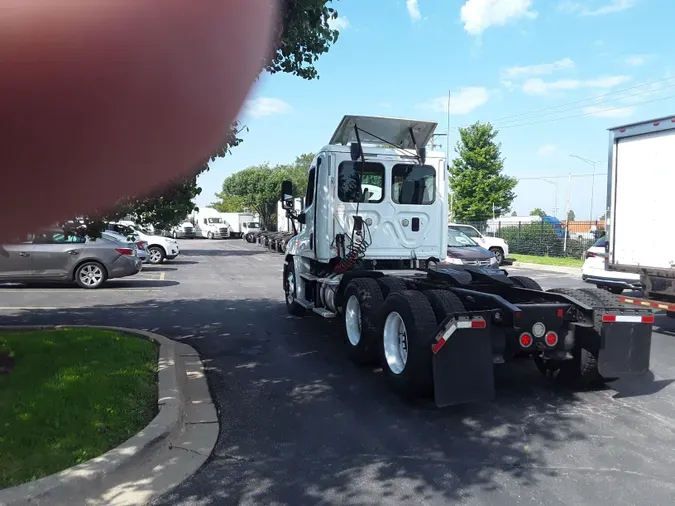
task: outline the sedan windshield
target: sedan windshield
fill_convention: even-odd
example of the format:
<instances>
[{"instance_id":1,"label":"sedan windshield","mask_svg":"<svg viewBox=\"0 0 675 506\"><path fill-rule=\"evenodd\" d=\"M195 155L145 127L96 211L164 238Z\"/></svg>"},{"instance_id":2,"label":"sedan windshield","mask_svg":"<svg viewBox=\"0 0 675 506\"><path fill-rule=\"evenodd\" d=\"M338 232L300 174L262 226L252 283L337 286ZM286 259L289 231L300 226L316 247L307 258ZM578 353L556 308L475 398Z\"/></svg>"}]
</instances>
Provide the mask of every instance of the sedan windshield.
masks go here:
<instances>
[{"instance_id":1,"label":"sedan windshield","mask_svg":"<svg viewBox=\"0 0 675 506\"><path fill-rule=\"evenodd\" d=\"M448 227L448 247L467 247L478 246L473 240L463 233L458 230Z\"/></svg>"}]
</instances>

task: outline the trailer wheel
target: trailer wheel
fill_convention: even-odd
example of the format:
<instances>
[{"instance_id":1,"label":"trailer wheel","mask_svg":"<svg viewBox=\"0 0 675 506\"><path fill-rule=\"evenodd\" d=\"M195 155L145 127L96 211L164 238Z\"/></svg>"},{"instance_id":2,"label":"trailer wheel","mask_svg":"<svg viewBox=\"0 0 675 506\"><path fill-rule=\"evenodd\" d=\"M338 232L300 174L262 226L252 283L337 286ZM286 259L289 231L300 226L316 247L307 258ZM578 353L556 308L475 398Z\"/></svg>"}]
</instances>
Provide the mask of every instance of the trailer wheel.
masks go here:
<instances>
[{"instance_id":1,"label":"trailer wheel","mask_svg":"<svg viewBox=\"0 0 675 506\"><path fill-rule=\"evenodd\" d=\"M296 299L297 295L297 280L293 260L291 259L286 261L284 265L283 284L285 295L285 299L287 310L291 315L298 316L303 316L305 313L305 309L297 303Z\"/></svg>"},{"instance_id":2,"label":"trailer wheel","mask_svg":"<svg viewBox=\"0 0 675 506\"><path fill-rule=\"evenodd\" d=\"M508 278L512 280L516 286L527 289L542 291L542 287L533 279L529 277L523 276L508 276Z\"/></svg>"},{"instance_id":3,"label":"trailer wheel","mask_svg":"<svg viewBox=\"0 0 675 506\"><path fill-rule=\"evenodd\" d=\"M457 313L464 313L466 310L461 300L452 292L445 290L427 290L423 292L430 304L435 314L437 325L440 325L447 316Z\"/></svg>"},{"instance_id":4,"label":"trailer wheel","mask_svg":"<svg viewBox=\"0 0 675 506\"><path fill-rule=\"evenodd\" d=\"M436 326L434 312L430 303L421 292L409 290L391 293L385 300L383 311L384 318L383 333L383 368L388 382L393 391L405 398L427 397L433 393L432 353L431 346Z\"/></svg>"},{"instance_id":5,"label":"trailer wheel","mask_svg":"<svg viewBox=\"0 0 675 506\"><path fill-rule=\"evenodd\" d=\"M377 363L380 353L381 346L379 338L381 322L380 315L384 298L376 281L369 278L356 278L349 282L344 293L345 304L343 313L344 335L349 357L355 363L365 365Z\"/></svg>"},{"instance_id":6,"label":"trailer wheel","mask_svg":"<svg viewBox=\"0 0 675 506\"><path fill-rule=\"evenodd\" d=\"M390 293L399 292L407 289L407 285L401 278L393 276L381 276L383 277L377 278L377 282L381 290L384 297L387 297Z\"/></svg>"}]
</instances>

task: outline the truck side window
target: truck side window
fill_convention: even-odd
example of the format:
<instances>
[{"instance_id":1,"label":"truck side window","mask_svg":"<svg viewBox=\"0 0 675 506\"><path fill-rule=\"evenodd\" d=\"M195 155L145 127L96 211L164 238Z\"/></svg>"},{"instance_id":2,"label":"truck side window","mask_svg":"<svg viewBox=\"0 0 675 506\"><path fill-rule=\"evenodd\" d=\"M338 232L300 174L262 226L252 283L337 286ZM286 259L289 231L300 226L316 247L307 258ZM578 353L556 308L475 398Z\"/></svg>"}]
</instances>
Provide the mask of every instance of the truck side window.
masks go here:
<instances>
[{"instance_id":1,"label":"truck side window","mask_svg":"<svg viewBox=\"0 0 675 506\"><path fill-rule=\"evenodd\" d=\"M305 203L305 207L308 207L312 205L314 196L315 186L315 181L316 171L315 167L312 167L309 172L307 186Z\"/></svg>"},{"instance_id":2,"label":"truck side window","mask_svg":"<svg viewBox=\"0 0 675 506\"><path fill-rule=\"evenodd\" d=\"M396 204L411 205L431 205L435 200L436 186L436 170L431 166L427 165L405 164L396 164L392 169L392 199Z\"/></svg>"},{"instance_id":3,"label":"truck side window","mask_svg":"<svg viewBox=\"0 0 675 506\"><path fill-rule=\"evenodd\" d=\"M384 195L384 176L385 170L383 165L379 163L369 162L364 163L360 162L344 161L338 166L338 197L340 201L348 203L362 202L363 203L377 203L382 202ZM359 189L359 172L361 172L361 185Z\"/></svg>"}]
</instances>

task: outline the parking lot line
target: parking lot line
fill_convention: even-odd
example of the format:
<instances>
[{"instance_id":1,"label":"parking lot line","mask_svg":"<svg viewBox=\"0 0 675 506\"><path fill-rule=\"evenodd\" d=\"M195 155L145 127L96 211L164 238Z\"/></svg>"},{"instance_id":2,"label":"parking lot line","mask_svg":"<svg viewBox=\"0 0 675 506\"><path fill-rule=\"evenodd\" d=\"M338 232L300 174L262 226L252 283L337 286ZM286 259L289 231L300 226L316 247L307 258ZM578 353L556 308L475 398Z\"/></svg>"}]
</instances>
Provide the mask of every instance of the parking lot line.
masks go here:
<instances>
[{"instance_id":1,"label":"parking lot line","mask_svg":"<svg viewBox=\"0 0 675 506\"><path fill-rule=\"evenodd\" d=\"M165 272L161 272L159 278L160 281L164 281L165 279L165 274L166 274Z\"/></svg>"}]
</instances>

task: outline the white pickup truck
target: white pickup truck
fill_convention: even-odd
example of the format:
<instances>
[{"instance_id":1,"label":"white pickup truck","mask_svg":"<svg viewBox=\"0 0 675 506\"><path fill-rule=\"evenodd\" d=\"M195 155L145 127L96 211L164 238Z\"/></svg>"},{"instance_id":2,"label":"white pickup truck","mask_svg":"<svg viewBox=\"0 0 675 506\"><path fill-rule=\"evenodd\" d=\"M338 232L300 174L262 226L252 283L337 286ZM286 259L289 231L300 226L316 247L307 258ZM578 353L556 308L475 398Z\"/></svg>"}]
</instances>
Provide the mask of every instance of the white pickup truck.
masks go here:
<instances>
[{"instance_id":1,"label":"white pickup truck","mask_svg":"<svg viewBox=\"0 0 675 506\"><path fill-rule=\"evenodd\" d=\"M508 258L509 254L508 244L503 239L482 234L474 227L470 225L462 224L449 223L448 226L463 233L468 236L480 245L493 253L500 265L503 263L504 259Z\"/></svg>"}]
</instances>

